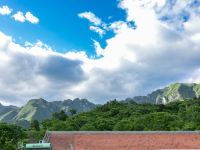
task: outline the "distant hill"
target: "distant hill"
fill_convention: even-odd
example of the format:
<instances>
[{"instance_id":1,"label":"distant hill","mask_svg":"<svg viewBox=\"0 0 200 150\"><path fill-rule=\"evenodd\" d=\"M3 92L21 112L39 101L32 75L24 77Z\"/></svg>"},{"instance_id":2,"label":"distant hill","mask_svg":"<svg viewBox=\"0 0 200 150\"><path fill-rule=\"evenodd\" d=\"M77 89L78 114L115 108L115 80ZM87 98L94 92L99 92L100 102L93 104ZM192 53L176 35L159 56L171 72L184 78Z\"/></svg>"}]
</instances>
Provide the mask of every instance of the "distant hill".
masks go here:
<instances>
[{"instance_id":1,"label":"distant hill","mask_svg":"<svg viewBox=\"0 0 200 150\"><path fill-rule=\"evenodd\" d=\"M13 117L14 116L17 114L19 108L15 106L3 106L0 102L0 120L2 120L6 119L7 120L11 120Z\"/></svg>"},{"instance_id":2,"label":"distant hill","mask_svg":"<svg viewBox=\"0 0 200 150\"><path fill-rule=\"evenodd\" d=\"M136 96L132 98L128 98L124 101L134 101L138 103L144 103L161 104L166 104L170 102L178 101L182 101L186 99L199 98L200 96L200 84L192 83L176 83L169 85L169 86L162 89L157 89L159 90L154 91L146 96Z\"/></svg>"},{"instance_id":3,"label":"distant hill","mask_svg":"<svg viewBox=\"0 0 200 150\"><path fill-rule=\"evenodd\" d=\"M19 108L14 106L4 106L0 104L0 121L11 123L15 123L19 125L24 127L28 127L30 123L30 121L36 119L40 121L44 120L45 119L51 118L51 117L54 112L58 112L62 110L69 114L69 110L71 109L75 109L78 113L82 112L86 112L96 107L97 106L93 103L92 103L85 99L79 99L79 98L72 100L68 99L68 100L61 101L57 101L49 102L41 98L39 99L35 99L29 100L27 104L22 107Z\"/></svg>"},{"instance_id":4,"label":"distant hill","mask_svg":"<svg viewBox=\"0 0 200 150\"><path fill-rule=\"evenodd\" d=\"M72 100L57 101L49 102L41 98L39 99L35 99L29 100L27 104L22 107L10 106L4 106L0 103L0 121L11 123L15 123L22 126L27 127L29 126L31 120L37 119L37 120L41 121L45 119L51 118L52 114L61 110L64 110L68 114L70 109L76 109L78 113L82 112L86 112L89 111L97 106L93 103L90 102L86 99L79 99L79 98ZM174 83L162 89L157 89L159 90L154 91L146 96L136 96L132 98L127 98L124 102L134 101L141 104L142 103L163 104L165 104L176 101L181 101L189 99L198 98L200 97L200 84L192 83L188 84L184 83Z\"/></svg>"},{"instance_id":5,"label":"distant hill","mask_svg":"<svg viewBox=\"0 0 200 150\"><path fill-rule=\"evenodd\" d=\"M55 131L200 131L200 99L196 98L193 99L188 99L181 101L171 102L165 105L159 104L139 104L133 101L127 102L114 100L110 101L103 105L97 107L91 111L68 117L65 121L58 118L54 118L50 120L45 120L43 123L42 130Z\"/></svg>"}]
</instances>

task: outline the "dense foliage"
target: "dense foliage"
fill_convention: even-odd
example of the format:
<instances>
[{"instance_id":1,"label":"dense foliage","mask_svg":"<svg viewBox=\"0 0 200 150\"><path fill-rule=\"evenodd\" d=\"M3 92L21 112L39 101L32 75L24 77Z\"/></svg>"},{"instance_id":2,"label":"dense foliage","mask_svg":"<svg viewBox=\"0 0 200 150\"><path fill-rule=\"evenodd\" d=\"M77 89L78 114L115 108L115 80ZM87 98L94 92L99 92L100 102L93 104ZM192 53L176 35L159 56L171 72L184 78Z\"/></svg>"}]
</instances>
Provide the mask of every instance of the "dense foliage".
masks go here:
<instances>
[{"instance_id":1,"label":"dense foliage","mask_svg":"<svg viewBox=\"0 0 200 150\"><path fill-rule=\"evenodd\" d=\"M182 101L172 102L166 105L146 104L138 104L132 101L130 102L120 102L115 100L109 102L104 105L97 107L91 111L78 114L77 115L75 110L71 110L71 114L66 115L64 111L57 112L53 114L52 119L48 119L41 122L36 121L38 120L33 120L29 129L22 129L14 125L9 125L4 123L0 123L0 149L9 150L16 149L17 145L20 141L31 143L37 142L43 137L46 130L62 131L159 131L188 131L200 130L200 99L194 99L192 100L188 100Z\"/></svg>"},{"instance_id":2,"label":"dense foliage","mask_svg":"<svg viewBox=\"0 0 200 150\"><path fill-rule=\"evenodd\" d=\"M91 111L78 114L72 116L68 116L61 111L53 115L53 119L44 120L41 124L43 130L50 130L83 131L110 131L114 130L121 131L157 131L157 130L161 131L182 130L200 130L200 99L195 99L191 100L188 100L176 102L172 102L166 105L144 104L138 104L134 102L119 102L115 100L111 101L104 105L99 106Z\"/></svg>"},{"instance_id":3,"label":"dense foliage","mask_svg":"<svg viewBox=\"0 0 200 150\"><path fill-rule=\"evenodd\" d=\"M19 145L23 140L24 138L25 140L26 135L23 129L15 125L9 125L4 123L0 123L0 149L7 150L16 150Z\"/></svg>"}]
</instances>

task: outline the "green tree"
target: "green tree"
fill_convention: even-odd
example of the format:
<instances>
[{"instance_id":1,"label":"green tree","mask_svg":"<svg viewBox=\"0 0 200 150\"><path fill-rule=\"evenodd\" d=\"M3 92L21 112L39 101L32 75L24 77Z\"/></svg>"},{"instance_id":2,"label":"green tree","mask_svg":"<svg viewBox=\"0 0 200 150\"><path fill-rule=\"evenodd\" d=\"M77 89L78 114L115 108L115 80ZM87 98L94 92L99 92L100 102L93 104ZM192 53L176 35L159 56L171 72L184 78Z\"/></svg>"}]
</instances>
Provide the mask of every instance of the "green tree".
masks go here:
<instances>
[{"instance_id":1,"label":"green tree","mask_svg":"<svg viewBox=\"0 0 200 150\"><path fill-rule=\"evenodd\" d=\"M174 122L176 122L179 118L176 116L166 112L159 112L155 113L152 113L145 115L142 117L142 116L136 119L134 123L135 129L136 130L146 130L159 131L157 130L162 131L169 131L172 126L173 124L174 126Z\"/></svg>"},{"instance_id":2,"label":"green tree","mask_svg":"<svg viewBox=\"0 0 200 150\"><path fill-rule=\"evenodd\" d=\"M120 121L113 127L113 130L118 131L131 131L133 127L131 126L133 126L133 122L129 120L125 119Z\"/></svg>"},{"instance_id":3,"label":"green tree","mask_svg":"<svg viewBox=\"0 0 200 150\"><path fill-rule=\"evenodd\" d=\"M91 123L87 123L83 125L80 129L82 131L96 131L97 130L93 124Z\"/></svg>"},{"instance_id":4,"label":"green tree","mask_svg":"<svg viewBox=\"0 0 200 150\"><path fill-rule=\"evenodd\" d=\"M8 141L10 142L6 142L4 145L3 150L16 150L16 146L11 143L13 142Z\"/></svg>"},{"instance_id":5,"label":"green tree","mask_svg":"<svg viewBox=\"0 0 200 150\"><path fill-rule=\"evenodd\" d=\"M40 129L40 124L38 120L32 120L31 123L30 127L31 125L31 129L33 129L37 131L41 130Z\"/></svg>"},{"instance_id":6,"label":"green tree","mask_svg":"<svg viewBox=\"0 0 200 150\"><path fill-rule=\"evenodd\" d=\"M116 123L110 118L108 119L106 118L101 118L97 119L94 123L95 127L98 131L111 131L113 129L113 125Z\"/></svg>"},{"instance_id":7,"label":"green tree","mask_svg":"<svg viewBox=\"0 0 200 150\"><path fill-rule=\"evenodd\" d=\"M151 131L158 131L191 130L200 130L200 99L194 99L192 100L188 100L176 102L172 102L168 104L164 105L150 104L138 104L134 102L133 103L129 102L120 102L116 100L110 101L105 104L101 106L100 105L94 109L88 112L80 113L76 115L76 111L70 110L71 115L65 119L63 112L59 113L55 113L54 117L52 119L46 120L42 122L42 126L44 130L48 129L49 130L58 130L77 131L81 130L86 131L86 130L93 131L91 130L104 131L109 131L114 130L127 131L131 130L142 131L146 130Z\"/></svg>"},{"instance_id":8,"label":"green tree","mask_svg":"<svg viewBox=\"0 0 200 150\"><path fill-rule=\"evenodd\" d=\"M63 121L65 121L68 117L64 110L59 111L61 112L57 112L53 113L52 117L54 118L52 119L57 119Z\"/></svg>"},{"instance_id":9,"label":"green tree","mask_svg":"<svg viewBox=\"0 0 200 150\"><path fill-rule=\"evenodd\" d=\"M76 110L72 108L72 109L69 110L69 111L72 116L78 113L77 112Z\"/></svg>"},{"instance_id":10,"label":"green tree","mask_svg":"<svg viewBox=\"0 0 200 150\"><path fill-rule=\"evenodd\" d=\"M17 149L18 143L19 142L24 140L26 136L26 134L22 128L15 125L9 125L4 123L0 123L0 149L7 149L11 150L13 149Z\"/></svg>"},{"instance_id":11,"label":"green tree","mask_svg":"<svg viewBox=\"0 0 200 150\"><path fill-rule=\"evenodd\" d=\"M196 128L196 123L192 122L185 122L184 127L183 125L183 130L188 131L194 131Z\"/></svg>"}]
</instances>

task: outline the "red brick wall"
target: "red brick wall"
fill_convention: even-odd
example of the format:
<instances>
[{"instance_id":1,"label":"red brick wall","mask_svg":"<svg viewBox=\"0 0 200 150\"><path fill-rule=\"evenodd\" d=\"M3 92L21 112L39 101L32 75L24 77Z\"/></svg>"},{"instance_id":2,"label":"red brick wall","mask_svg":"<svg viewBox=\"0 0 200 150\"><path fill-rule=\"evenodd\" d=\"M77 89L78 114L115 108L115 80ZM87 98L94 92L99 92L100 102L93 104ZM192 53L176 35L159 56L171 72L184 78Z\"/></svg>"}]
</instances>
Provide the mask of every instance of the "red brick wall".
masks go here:
<instances>
[{"instance_id":1,"label":"red brick wall","mask_svg":"<svg viewBox=\"0 0 200 150\"><path fill-rule=\"evenodd\" d=\"M51 142L53 146L53 150L89 150L147 150L170 149L198 149L200 150L200 134L198 133L165 133L167 132L159 133L138 133L140 132L134 133L125 133L121 132L115 133L110 132L106 133L102 132L102 133L91 132L87 133L87 132L82 133L74 132L62 132L64 133L58 132L53 132L49 134L50 136L50 142Z\"/></svg>"}]
</instances>

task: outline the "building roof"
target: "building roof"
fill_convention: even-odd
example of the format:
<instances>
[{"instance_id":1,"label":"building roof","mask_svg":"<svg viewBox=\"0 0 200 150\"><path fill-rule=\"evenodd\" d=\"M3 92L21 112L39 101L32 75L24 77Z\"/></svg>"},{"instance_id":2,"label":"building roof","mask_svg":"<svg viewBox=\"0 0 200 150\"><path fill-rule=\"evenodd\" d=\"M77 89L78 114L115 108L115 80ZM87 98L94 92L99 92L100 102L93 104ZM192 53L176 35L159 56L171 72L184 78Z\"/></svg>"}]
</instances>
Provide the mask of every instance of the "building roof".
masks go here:
<instances>
[{"instance_id":1,"label":"building roof","mask_svg":"<svg viewBox=\"0 0 200 150\"><path fill-rule=\"evenodd\" d=\"M51 142L53 149L60 150L65 150L67 149L72 150L76 149L77 150L112 150L110 149L119 150L144 150L167 149L200 149L200 131L189 132L191 131L182 132L178 131L174 132L162 132L160 131L156 132L152 131L148 132L140 131L127 131L123 132L119 131L93 132L85 132L87 131L79 132L67 132L61 131L57 132L53 131L51 132L47 131L45 138L47 142Z\"/></svg>"}]
</instances>

